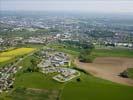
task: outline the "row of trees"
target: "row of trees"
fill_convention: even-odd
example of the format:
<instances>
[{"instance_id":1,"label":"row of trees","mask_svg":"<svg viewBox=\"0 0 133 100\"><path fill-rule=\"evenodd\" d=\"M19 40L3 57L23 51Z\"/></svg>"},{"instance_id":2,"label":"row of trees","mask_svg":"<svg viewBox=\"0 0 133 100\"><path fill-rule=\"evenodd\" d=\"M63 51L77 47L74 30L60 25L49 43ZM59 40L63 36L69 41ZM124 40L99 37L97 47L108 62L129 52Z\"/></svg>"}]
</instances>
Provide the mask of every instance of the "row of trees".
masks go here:
<instances>
[{"instance_id":1,"label":"row of trees","mask_svg":"<svg viewBox=\"0 0 133 100\"><path fill-rule=\"evenodd\" d=\"M70 48L74 48L74 50L76 50L80 52L78 57L81 62L92 62L94 58L94 56L92 56L92 52L94 48L94 45L90 43L82 41L75 41L70 40L66 41L60 41L58 42L66 45L70 47Z\"/></svg>"},{"instance_id":2,"label":"row of trees","mask_svg":"<svg viewBox=\"0 0 133 100\"><path fill-rule=\"evenodd\" d=\"M93 44L83 41L72 41L74 40L61 41L59 40L58 42L66 45L71 47L75 47L81 50L82 49L94 48Z\"/></svg>"},{"instance_id":3,"label":"row of trees","mask_svg":"<svg viewBox=\"0 0 133 100\"><path fill-rule=\"evenodd\" d=\"M83 49L82 51L81 49L79 56L79 60L82 62L92 62L94 58L91 53L92 53L92 49Z\"/></svg>"},{"instance_id":4,"label":"row of trees","mask_svg":"<svg viewBox=\"0 0 133 100\"><path fill-rule=\"evenodd\" d=\"M82 41L71 41L73 40L69 41L70 40L66 41L59 41L59 43L62 43L70 47L70 48L74 48L74 50L76 50L80 52L79 57L78 57L81 62L92 62L94 58L92 55L92 52L94 48L94 45L90 43Z\"/></svg>"},{"instance_id":5,"label":"row of trees","mask_svg":"<svg viewBox=\"0 0 133 100\"><path fill-rule=\"evenodd\" d=\"M94 48L94 45L90 43L83 42L82 44L81 42L81 48L79 56L79 60L82 62L92 62L94 58L92 55L92 52Z\"/></svg>"}]
</instances>

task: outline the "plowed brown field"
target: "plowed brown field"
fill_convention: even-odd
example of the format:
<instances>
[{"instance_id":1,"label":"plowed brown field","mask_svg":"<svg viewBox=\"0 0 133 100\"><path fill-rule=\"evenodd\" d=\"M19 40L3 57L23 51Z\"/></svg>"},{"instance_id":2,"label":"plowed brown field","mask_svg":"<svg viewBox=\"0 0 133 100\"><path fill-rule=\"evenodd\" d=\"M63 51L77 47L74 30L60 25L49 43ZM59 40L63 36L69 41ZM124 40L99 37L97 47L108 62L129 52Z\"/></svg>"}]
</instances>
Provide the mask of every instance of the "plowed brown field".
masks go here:
<instances>
[{"instance_id":1,"label":"plowed brown field","mask_svg":"<svg viewBox=\"0 0 133 100\"><path fill-rule=\"evenodd\" d=\"M119 76L119 74L128 68L132 68L131 67L133 68L133 60L132 58L128 58L114 57L99 57L95 59L93 63L84 63L80 62L77 60L75 60L75 65L76 63L77 67L85 70L95 76L103 79L110 80L110 81L123 84L133 86L133 80L128 78L123 78Z\"/></svg>"}]
</instances>

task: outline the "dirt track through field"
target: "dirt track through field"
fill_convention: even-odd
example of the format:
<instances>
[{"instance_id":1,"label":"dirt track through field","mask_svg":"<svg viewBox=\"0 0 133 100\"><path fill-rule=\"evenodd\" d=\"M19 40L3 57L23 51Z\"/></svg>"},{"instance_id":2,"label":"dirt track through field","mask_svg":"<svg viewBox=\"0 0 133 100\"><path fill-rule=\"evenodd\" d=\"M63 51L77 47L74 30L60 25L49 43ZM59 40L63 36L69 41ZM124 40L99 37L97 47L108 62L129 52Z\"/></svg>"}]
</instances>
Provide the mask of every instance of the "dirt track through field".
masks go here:
<instances>
[{"instance_id":1,"label":"dirt track through field","mask_svg":"<svg viewBox=\"0 0 133 100\"><path fill-rule=\"evenodd\" d=\"M133 59L129 58L112 57L111 57L99 57L95 59L93 63L84 63L80 62L77 60L75 60L75 65L76 63L77 67L85 70L95 76L103 79L110 80L110 81L118 83L127 85L132 86L133 86L133 79L125 78L123 78L119 76L118 75L122 72L128 68L132 68L131 67L133 68Z\"/></svg>"}]
</instances>

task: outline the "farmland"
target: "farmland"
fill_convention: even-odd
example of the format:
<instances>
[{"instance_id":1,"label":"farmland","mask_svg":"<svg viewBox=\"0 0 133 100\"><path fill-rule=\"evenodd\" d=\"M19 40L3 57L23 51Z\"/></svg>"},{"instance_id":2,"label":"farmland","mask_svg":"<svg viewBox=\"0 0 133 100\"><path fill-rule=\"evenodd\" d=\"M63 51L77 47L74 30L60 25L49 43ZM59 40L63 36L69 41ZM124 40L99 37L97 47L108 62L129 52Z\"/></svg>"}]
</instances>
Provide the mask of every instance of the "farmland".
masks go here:
<instances>
[{"instance_id":1,"label":"farmland","mask_svg":"<svg viewBox=\"0 0 133 100\"><path fill-rule=\"evenodd\" d=\"M9 60L15 57L24 55L34 51L36 49L32 48L19 48L15 49L7 51L0 53L0 61L1 63Z\"/></svg>"},{"instance_id":2,"label":"farmland","mask_svg":"<svg viewBox=\"0 0 133 100\"><path fill-rule=\"evenodd\" d=\"M11 59L11 57L1 57L0 60L0 62L3 62Z\"/></svg>"},{"instance_id":3,"label":"farmland","mask_svg":"<svg viewBox=\"0 0 133 100\"><path fill-rule=\"evenodd\" d=\"M109 80L113 82L114 82L127 85L132 86L133 86L133 80L129 78L123 78L118 75L125 70L130 67L132 68L133 64L133 59L129 58L125 58L113 57L98 57L92 62L94 63L85 63L79 62L77 59L75 62L77 65L77 67L82 69L88 72L89 73L90 73L94 76L104 79ZM130 71L131 76L133 74L131 74L132 72Z\"/></svg>"},{"instance_id":4,"label":"farmland","mask_svg":"<svg viewBox=\"0 0 133 100\"><path fill-rule=\"evenodd\" d=\"M2 94L0 97L0 99L8 100L19 100L17 99L26 100L30 99L35 100L42 100L42 98L45 98L47 100L57 100L55 99L64 100L86 100L90 99L99 100L111 100L116 99L125 100L132 100L133 96L132 94L133 92L133 87L119 84L109 81L105 80L92 76L92 75L81 72L81 73L80 77L79 75L80 81L77 81L77 78L71 80L71 81L64 83L60 83L56 81L51 78L55 74L51 74L45 75L41 73L37 72L25 72L26 69L30 66L31 66L31 59L36 59L37 62L40 59L32 55L31 55L18 64L21 66L23 66L22 70L17 73L15 77L16 77L16 79L14 85L14 89L8 94ZM76 57L78 53L76 52L79 52L73 49L69 50L63 48L59 49L57 47L57 49L68 53ZM52 96L51 97L51 98L48 97ZM73 51L72 53L70 52Z\"/></svg>"}]
</instances>

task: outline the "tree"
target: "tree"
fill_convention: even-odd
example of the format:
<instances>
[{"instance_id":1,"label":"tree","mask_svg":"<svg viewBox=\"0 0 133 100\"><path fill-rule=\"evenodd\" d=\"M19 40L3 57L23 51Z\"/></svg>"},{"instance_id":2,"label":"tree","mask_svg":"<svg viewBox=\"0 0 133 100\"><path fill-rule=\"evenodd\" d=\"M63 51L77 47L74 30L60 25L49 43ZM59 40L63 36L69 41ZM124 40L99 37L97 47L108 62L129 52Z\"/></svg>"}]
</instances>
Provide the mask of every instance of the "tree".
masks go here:
<instances>
[{"instance_id":1,"label":"tree","mask_svg":"<svg viewBox=\"0 0 133 100\"><path fill-rule=\"evenodd\" d=\"M37 61L35 59L31 59L30 63L31 61L31 67L28 69L31 70L33 72L40 70L37 68Z\"/></svg>"},{"instance_id":2,"label":"tree","mask_svg":"<svg viewBox=\"0 0 133 100\"><path fill-rule=\"evenodd\" d=\"M79 60L82 62L92 62L94 57L91 55L92 51L92 49L85 49L81 50L81 51L79 55Z\"/></svg>"}]
</instances>

